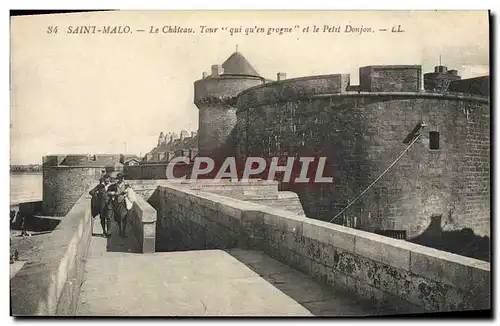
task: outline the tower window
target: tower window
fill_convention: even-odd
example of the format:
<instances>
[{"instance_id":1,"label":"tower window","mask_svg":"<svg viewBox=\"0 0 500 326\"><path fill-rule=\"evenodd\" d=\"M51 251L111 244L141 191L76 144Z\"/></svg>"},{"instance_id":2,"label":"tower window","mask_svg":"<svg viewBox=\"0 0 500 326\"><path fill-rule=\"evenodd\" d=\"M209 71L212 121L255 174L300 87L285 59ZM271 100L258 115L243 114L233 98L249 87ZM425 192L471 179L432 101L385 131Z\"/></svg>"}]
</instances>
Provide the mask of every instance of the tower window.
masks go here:
<instances>
[{"instance_id":1,"label":"tower window","mask_svg":"<svg viewBox=\"0 0 500 326\"><path fill-rule=\"evenodd\" d=\"M433 132L429 132L429 147L430 149L435 150L439 149L439 132L431 131Z\"/></svg>"}]
</instances>

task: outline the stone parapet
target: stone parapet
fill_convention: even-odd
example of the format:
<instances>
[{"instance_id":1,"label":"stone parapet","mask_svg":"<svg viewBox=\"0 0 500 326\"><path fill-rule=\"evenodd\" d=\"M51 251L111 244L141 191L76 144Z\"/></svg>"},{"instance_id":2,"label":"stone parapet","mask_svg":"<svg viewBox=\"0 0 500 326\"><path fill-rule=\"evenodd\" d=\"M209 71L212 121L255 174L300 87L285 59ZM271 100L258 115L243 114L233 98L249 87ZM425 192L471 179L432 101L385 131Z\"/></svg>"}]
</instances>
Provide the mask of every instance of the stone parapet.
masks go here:
<instances>
[{"instance_id":1,"label":"stone parapet","mask_svg":"<svg viewBox=\"0 0 500 326\"><path fill-rule=\"evenodd\" d=\"M43 243L42 251L34 254L34 258L26 263L20 271L11 280L10 288L11 300L11 315L16 316L37 316L74 315L81 284L83 280L84 267L92 235L92 226L93 220L91 216L90 197L86 191L64 217L57 227Z\"/></svg>"},{"instance_id":2,"label":"stone parapet","mask_svg":"<svg viewBox=\"0 0 500 326\"><path fill-rule=\"evenodd\" d=\"M134 203L129 216L128 222L132 230L132 233L135 239L138 243L142 253L155 253L156 227L157 212L146 200L139 195Z\"/></svg>"},{"instance_id":3,"label":"stone parapet","mask_svg":"<svg viewBox=\"0 0 500 326\"><path fill-rule=\"evenodd\" d=\"M158 222L160 223L159 234L169 233L168 238L175 238L182 249L215 249L240 248L257 249L303 272L326 285L352 292L359 297L382 307L392 307L396 313L490 309L490 267L489 263L370 233L308 218L282 210L204 192L190 190L176 184L169 184L159 188Z\"/></svg>"}]
</instances>

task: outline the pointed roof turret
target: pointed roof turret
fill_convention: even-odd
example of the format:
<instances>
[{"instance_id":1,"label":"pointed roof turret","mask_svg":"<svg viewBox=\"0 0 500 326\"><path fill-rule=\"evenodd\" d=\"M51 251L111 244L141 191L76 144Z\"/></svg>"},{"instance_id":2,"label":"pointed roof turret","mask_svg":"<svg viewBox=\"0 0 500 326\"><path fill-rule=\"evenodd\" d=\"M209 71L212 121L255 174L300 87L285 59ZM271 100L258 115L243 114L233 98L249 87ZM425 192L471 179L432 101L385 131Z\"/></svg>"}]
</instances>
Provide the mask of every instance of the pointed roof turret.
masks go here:
<instances>
[{"instance_id":1,"label":"pointed roof turret","mask_svg":"<svg viewBox=\"0 0 500 326\"><path fill-rule=\"evenodd\" d=\"M223 75L241 75L248 76L261 77L258 72L257 72L243 55L239 52L235 52L221 65L224 69Z\"/></svg>"}]
</instances>

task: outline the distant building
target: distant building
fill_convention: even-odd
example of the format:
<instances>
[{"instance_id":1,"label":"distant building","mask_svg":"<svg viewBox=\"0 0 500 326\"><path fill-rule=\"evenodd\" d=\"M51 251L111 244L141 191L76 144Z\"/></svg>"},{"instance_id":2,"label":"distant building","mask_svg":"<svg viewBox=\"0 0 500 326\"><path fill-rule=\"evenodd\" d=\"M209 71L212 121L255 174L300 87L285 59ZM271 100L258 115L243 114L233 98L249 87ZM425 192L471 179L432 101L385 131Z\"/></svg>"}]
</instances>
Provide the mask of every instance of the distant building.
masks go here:
<instances>
[{"instance_id":1,"label":"distant building","mask_svg":"<svg viewBox=\"0 0 500 326\"><path fill-rule=\"evenodd\" d=\"M126 160L125 159L124 166L135 166L140 164L141 162L142 161L138 158L130 158Z\"/></svg>"},{"instance_id":2,"label":"distant building","mask_svg":"<svg viewBox=\"0 0 500 326\"><path fill-rule=\"evenodd\" d=\"M143 157L139 164L166 164L175 157L180 156L185 156L192 159L197 155L198 149L198 136L196 132L192 132L189 134L186 130L181 130L179 138L173 138L178 134L174 133L160 133L158 143L159 145L154 148Z\"/></svg>"}]
</instances>

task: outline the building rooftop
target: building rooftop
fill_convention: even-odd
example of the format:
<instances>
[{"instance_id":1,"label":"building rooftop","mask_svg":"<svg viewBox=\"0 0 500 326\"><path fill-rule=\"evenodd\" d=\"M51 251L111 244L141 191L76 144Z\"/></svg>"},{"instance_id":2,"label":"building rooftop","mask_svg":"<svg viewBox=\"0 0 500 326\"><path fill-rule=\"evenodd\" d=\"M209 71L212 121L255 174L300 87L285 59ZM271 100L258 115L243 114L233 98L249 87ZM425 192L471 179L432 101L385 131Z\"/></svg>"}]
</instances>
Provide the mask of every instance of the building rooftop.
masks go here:
<instances>
[{"instance_id":1,"label":"building rooftop","mask_svg":"<svg viewBox=\"0 0 500 326\"><path fill-rule=\"evenodd\" d=\"M176 139L171 142L165 142L154 148L145 156L143 162L146 163L154 163L167 162L167 156L160 160L158 154L163 153L175 152L181 150L198 149L198 134L193 137L188 137L181 139Z\"/></svg>"},{"instance_id":2,"label":"building rooftop","mask_svg":"<svg viewBox=\"0 0 500 326\"><path fill-rule=\"evenodd\" d=\"M224 69L224 75L240 75L260 77L259 73L255 70L245 57L239 52L235 52L221 65Z\"/></svg>"}]
</instances>

